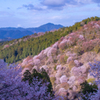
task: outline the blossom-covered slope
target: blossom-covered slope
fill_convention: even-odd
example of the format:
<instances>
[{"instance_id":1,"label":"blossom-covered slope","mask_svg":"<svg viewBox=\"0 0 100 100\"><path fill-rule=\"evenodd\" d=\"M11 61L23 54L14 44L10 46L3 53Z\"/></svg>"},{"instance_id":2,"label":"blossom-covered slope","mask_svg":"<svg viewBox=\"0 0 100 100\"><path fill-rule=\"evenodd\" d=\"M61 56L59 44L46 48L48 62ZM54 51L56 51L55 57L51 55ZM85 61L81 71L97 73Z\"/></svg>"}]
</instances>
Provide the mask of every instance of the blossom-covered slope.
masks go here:
<instances>
[{"instance_id":1,"label":"blossom-covered slope","mask_svg":"<svg viewBox=\"0 0 100 100\"><path fill-rule=\"evenodd\" d=\"M55 90L55 95L58 95L65 96L68 92L69 94L68 98L73 99L80 90L81 88L80 84L86 81L90 84L92 84L93 80L95 80L93 76L90 76L90 75L89 71L90 67L89 63L94 61L94 59L100 61L100 21L92 21L87 24L83 25L83 27L77 31L75 31L69 34L64 37L61 37L59 40L49 47L43 50L37 55L33 56L35 57L29 56L22 61L23 62L18 65L21 65L23 68L23 74L25 70L29 70L30 72L34 69L36 69L39 73L43 67L44 68L48 74L52 83L53 87L54 92Z\"/></svg>"},{"instance_id":2,"label":"blossom-covered slope","mask_svg":"<svg viewBox=\"0 0 100 100\"><path fill-rule=\"evenodd\" d=\"M78 31L78 33L80 29L80 31L84 31L83 33L84 35L85 30L82 30L84 25L84 27L91 21L99 21L100 19L99 17L90 17L92 18L88 18L84 20L83 20L80 22L75 23L73 26L66 27L53 31L45 32L45 34L42 33L41 35L41 33L37 34L36 33L34 38L34 35L29 36L21 38L21 39L14 40L7 42L7 41L3 43L1 41L0 44L0 59L4 59L7 63L12 63L17 62L25 58L30 55L33 55L34 56L38 54L43 50L50 46L56 42L62 37L64 37L72 32ZM87 35L88 39L90 35L90 38L94 38L92 34L91 35L91 30L92 28L90 27L90 33L87 29L87 34L88 36ZM95 32L94 30L94 36L95 34L96 30ZM97 27L99 26L94 25ZM89 25L91 26L93 24Z\"/></svg>"}]
</instances>

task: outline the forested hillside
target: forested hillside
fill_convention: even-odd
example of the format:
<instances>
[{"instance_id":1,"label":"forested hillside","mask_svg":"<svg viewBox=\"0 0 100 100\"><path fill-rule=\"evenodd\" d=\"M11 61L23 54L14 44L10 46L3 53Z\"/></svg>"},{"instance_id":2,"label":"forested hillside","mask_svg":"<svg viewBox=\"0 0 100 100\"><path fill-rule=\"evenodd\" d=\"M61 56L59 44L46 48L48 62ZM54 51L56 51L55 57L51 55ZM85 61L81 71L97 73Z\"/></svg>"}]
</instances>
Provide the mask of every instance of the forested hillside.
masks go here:
<instances>
[{"instance_id":1,"label":"forested hillside","mask_svg":"<svg viewBox=\"0 0 100 100\"><path fill-rule=\"evenodd\" d=\"M100 100L100 18L96 17L92 17L87 19L86 19L72 26L64 28L62 28L53 32L48 32L39 36L34 37L30 36L30 37L27 36L22 38L7 42L1 42L0 45L0 57L5 59L3 60L0 59L0 78L1 76L0 83L0 98L11 100L13 99L30 100L63 100ZM19 63L15 65L13 64L8 64L4 62L4 60L7 62L11 63L19 61Z\"/></svg>"},{"instance_id":2,"label":"forested hillside","mask_svg":"<svg viewBox=\"0 0 100 100\"><path fill-rule=\"evenodd\" d=\"M31 74L35 69L37 72L41 72L43 68L47 72L50 78L50 79L54 93L55 96L61 96L65 98L60 100L99 100L100 98L100 20L98 21L91 21L86 24L85 24L82 26L77 30L70 33L65 36L62 37L57 41L56 42L40 52L40 53L34 56L29 56L23 59L21 63L19 63L19 66L22 66L23 70L22 72L24 73L27 69ZM28 78L28 74L27 72L27 76ZM56 99L59 100L61 99Z\"/></svg>"},{"instance_id":3,"label":"forested hillside","mask_svg":"<svg viewBox=\"0 0 100 100\"><path fill-rule=\"evenodd\" d=\"M39 37L35 38L28 39L27 41L23 41L19 42L16 44L9 47L4 48L4 45L0 45L0 59L4 59L6 62L11 63L19 61L26 57L30 55L34 55L33 56L38 54L39 52L55 43L57 41L62 37L65 36L70 33L76 31L80 29L86 24L87 24L91 21L96 21L100 20L100 18L98 17L92 17L87 19L80 21L82 22L75 23L75 25L68 27L59 29L59 30L52 32L47 32L43 35ZM14 42L14 39L13 41L7 42L4 44L8 45ZM17 40L19 41L18 38Z\"/></svg>"}]
</instances>

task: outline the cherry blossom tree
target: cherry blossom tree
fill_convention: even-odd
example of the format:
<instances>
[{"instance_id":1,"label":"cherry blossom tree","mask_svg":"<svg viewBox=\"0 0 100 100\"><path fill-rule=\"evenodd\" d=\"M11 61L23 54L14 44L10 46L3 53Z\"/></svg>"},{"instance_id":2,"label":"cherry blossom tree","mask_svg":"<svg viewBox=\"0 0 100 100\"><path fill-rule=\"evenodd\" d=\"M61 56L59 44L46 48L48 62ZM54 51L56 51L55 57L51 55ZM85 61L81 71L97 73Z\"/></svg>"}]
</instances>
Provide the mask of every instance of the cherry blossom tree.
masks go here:
<instances>
[{"instance_id":1,"label":"cherry blossom tree","mask_svg":"<svg viewBox=\"0 0 100 100\"><path fill-rule=\"evenodd\" d=\"M98 86L98 88L97 92L95 92L91 95L89 99L94 100L100 100L100 61L94 61L93 65L92 63L90 63L91 69L90 70L90 74L97 80L95 81L97 86Z\"/></svg>"},{"instance_id":2,"label":"cherry blossom tree","mask_svg":"<svg viewBox=\"0 0 100 100\"><path fill-rule=\"evenodd\" d=\"M94 90L94 92L88 93L88 92L85 94L81 94L80 100L96 100L100 100L100 61L94 61L94 63L89 63L90 67L91 67L89 73L90 71L90 75L92 75L95 79L95 84L97 85L98 89ZM91 84L90 86L92 86ZM94 85L94 84L93 83L93 85ZM83 98L84 98L85 99L83 99Z\"/></svg>"},{"instance_id":3,"label":"cherry blossom tree","mask_svg":"<svg viewBox=\"0 0 100 100\"><path fill-rule=\"evenodd\" d=\"M50 95L50 92L47 92L48 88L48 84L50 83L46 82L43 82L41 78L41 80L38 80L38 77L34 77L32 80L31 84L30 85L28 81L22 81L22 77L21 73L22 71L21 67L17 65L13 65L7 66L7 64L2 60L0 60L0 100L54 100L55 98Z\"/></svg>"}]
</instances>

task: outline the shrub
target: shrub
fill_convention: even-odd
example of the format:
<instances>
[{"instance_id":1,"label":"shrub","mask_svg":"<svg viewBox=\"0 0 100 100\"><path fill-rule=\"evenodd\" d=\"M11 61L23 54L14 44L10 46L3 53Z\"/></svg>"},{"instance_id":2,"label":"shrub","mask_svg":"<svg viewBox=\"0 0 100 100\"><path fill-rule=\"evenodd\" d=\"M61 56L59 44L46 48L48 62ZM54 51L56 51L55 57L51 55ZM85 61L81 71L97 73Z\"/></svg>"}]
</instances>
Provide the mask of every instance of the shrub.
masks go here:
<instances>
[{"instance_id":1,"label":"shrub","mask_svg":"<svg viewBox=\"0 0 100 100\"><path fill-rule=\"evenodd\" d=\"M82 55L84 52L80 46L75 46L74 48L74 52L78 54L76 55Z\"/></svg>"},{"instance_id":2,"label":"shrub","mask_svg":"<svg viewBox=\"0 0 100 100\"><path fill-rule=\"evenodd\" d=\"M56 48L52 48L52 47L48 50L47 55L47 57L49 57L53 55L56 55L57 53L57 49Z\"/></svg>"},{"instance_id":3,"label":"shrub","mask_svg":"<svg viewBox=\"0 0 100 100\"><path fill-rule=\"evenodd\" d=\"M56 59L54 59L54 63L57 63L58 60Z\"/></svg>"},{"instance_id":4,"label":"shrub","mask_svg":"<svg viewBox=\"0 0 100 100\"><path fill-rule=\"evenodd\" d=\"M96 77L96 79L95 83L97 84L90 85L86 82L85 81L82 85L82 89L81 90L83 94L79 97L85 100L100 100L100 61L94 61L94 63L91 63L89 64L90 66L91 67L89 73L90 71L90 75L92 75L95 79ZM97 88L97 86L98 86L98 87Z\"/></svg>"},{"instance_id":5,"label":"shrub","mask_svg":"<svg viewBox=\"0 0 100 100\"><path fill-rule=\"evenodd\" d=\"M60 83L63 83L68 81L68 77L67 79L66 75L64 75L60 77Z\"/></svg>"},{"instance_id":6,"label":"shrub","mask_svg":"<svg viewBox=\"0 0 100 100\"><path fill-rule=\"evenodd\" d=\"M47 91L49 91L48 82L45 81L45 83L42 79L38 80L38 78L32 77L32 80L30 84L29 83L28 81L31 79L31 74L28 70L25 75L27 77L25 77L27 81L22 81L21 71L22 71L20 67L15 65L6 66L6 64L2 61L0 59L0 100L38 100L42 99L44 100L51 99L51 100L54 98L50 96L50 93L52 93Z\"/></svg>"},{"instance_id":7,"label":"shrub","mask_svg":"<svg viewBox=\"0 0 100 100\"><path fill-rule=\"evenodd\" d=\"M59 44L59 49L63 50L67 48L67 42L66 41Z\"/></svg>"},{"instance_id":8,"label":"shrub","mask_svg":"<svg viewBox=\"0 0 100 100\"><path fill-rule=\"evenodd\" d=\"M56 79L55 77L50 77L50 80L52 84L53 86Z\"/></svg>"},{"instance_id":9,"label":"shrub","mask_svg":"<svg viewBox=\"0 0 100 100\"><path fill-rule=\"evenodd\" d=\"M72 59L72 61L70 61L68 67L70 70L74 67L75 67L75 63Z\"/></svg>"},{"instance_id":10,"label":"shrub","mask_svg":"<svg viewBox=\"0 0 100 100\"><path fill-rule=\"evenodd\" d=\"M33 65L29 64L28 64L23 68L29 68L30 71L33 67Z\"/></svg>"},{"instance_id":11,"label":"shrub","mask_svg":"<svg viewBox=\"0 0 100 100\"><path fill-rule=\"evenodd\" d=\"M61 55L60 58L60 63L64 63L62 64L66 63L68 57L64 55Z\"/></svg>"},{"instance_id":12,"label":"shrub","mask_svg":"<svg viewBox=\"0 0 100 100\"><path fill-rule=\"evenodd\" d=\"M56 67L57 67L55 64L54 69L56 72Z\"/></svg>"},{"instance_id":13,"label":"shrub","mask_svg":"<svg viewBox=\"0 0 100 100\"><path fill-rule=\"evenodd\" d=\"M94 41L85 41L87 42L83 42L82 46L82 50L85 52L93 50L94 47L93 42Z\"/></svg>"},{"instance_id":14,"label":"shrub","mask_svg":"<svg viewBox=\"0 0 100 100\"><path fill-rule=\"evenodd\" d=\"M68 58L69 57L65 55L64 58L64 59L66 62Z\"/></svg>"},{"instance_id":15,"label":"shrub","mask_svg":"<svg viewBox=\"0 0 100 100\"><path fill-rule=\"evenodd\" d=\"M89 100L90 99L86 99L89 98L88 95L89 94L94 92L98 92L97 91L98 88L96 84L91 85L90 86L86 80L85 82L81 84L81 90L82 94L86 96L87 97L82 96L83 99L85 100Z\"/></svg>"},{"instance_id":16,"label":"shrub","mask_svg":"<svg viewBox=\"0 0 100 100\"><path fill-rule=\"evenodd\" d=\"M42 69L41 73L38 72L34 69L33 68L32 75L28 70L23 74L24 78L23 76L23 81L27 81L28 79L29 83L30 84L31 84L33 79L34 78L38 78L38 81L43 80L42 82L44 83L47 82L45 83L49 82L47 86L48 87L47 92L50 92L52 95L52 85L49 77L45 70L45 69L42 68Z\"/></svg>"},{"instance_id":17,"label":"shrub","mask_svg":"<svg viewBox=\"0 0 100 100\"><path fill-rule=\"evenodd\" d=\"M69 88L69 84L65 82L63 82L63 84L62 82L60 86L63 88L67 90Z\"/></svg>"},{"instance_id":18,"label":"shrub","mask_svg":"<svg viewBox=\"0 0 100 100\"><path fill-rule=\"evenodd\" d=\"M97 44L94 48L94 50L97 54L98 53L100 52L100 46L98 45Z\"/></svg>"},{"instance_id":19,"label":"shrub","mask_svg":"<svg viewBox=\"0 0 100 100\"><path fill-rule=\"evenodd\" d=\"M90 78L86 81L89 83L92 83L96 80L94 78Z\"/></svg>"},{"instance_id":20,"label":"shrub","mask_svg":"<svg viewBox=\"0 0 100 100\"><path fill-rule=\"evenodd\" d=\"M34 59L33 63L34 61L34 65L39 66L41 63L40 59Z\"/></svg>"},{"instance_id":21,"label":"shrub","mask_svg":"<svg viewBox=\"0 0 100 100\"><path fill-rule=\"evenodd\" d=\"M73 60L73 57L68 57L67 62L68 63Z\"/></svg>"}]
</instances>

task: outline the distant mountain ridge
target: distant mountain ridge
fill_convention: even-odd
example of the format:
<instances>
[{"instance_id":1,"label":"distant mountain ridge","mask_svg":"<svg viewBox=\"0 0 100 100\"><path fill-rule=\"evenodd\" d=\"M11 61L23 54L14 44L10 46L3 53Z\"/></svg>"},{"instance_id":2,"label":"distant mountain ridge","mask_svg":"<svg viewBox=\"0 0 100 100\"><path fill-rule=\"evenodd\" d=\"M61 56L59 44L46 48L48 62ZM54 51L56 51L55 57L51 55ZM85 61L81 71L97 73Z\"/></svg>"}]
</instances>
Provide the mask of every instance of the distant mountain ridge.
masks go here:
<instances>
[{"instance_id":1,"label":"distant mountain ridge","mask_svg":"<svg viewBox=\"0 0 100 100\"><path fill-rule=\"evenodd\" d=\"M31 35L35 33L42 32L50 31L56 29L58 29L63 27L65 27L59 24L60 25L56 25L52 23L48 23L46 24L45 24L35 28L25 28L17 27L19 28L10 27L4 28L0 28L0 39L5 39L9 37L9 38L13 39L22 38L24 36Z\"/></svg>"}]
</instances>

